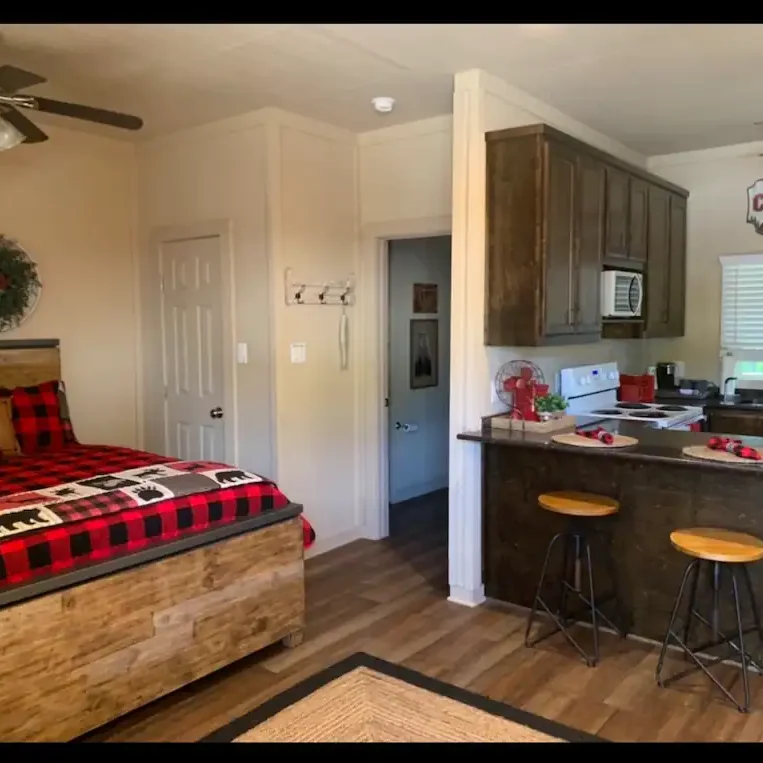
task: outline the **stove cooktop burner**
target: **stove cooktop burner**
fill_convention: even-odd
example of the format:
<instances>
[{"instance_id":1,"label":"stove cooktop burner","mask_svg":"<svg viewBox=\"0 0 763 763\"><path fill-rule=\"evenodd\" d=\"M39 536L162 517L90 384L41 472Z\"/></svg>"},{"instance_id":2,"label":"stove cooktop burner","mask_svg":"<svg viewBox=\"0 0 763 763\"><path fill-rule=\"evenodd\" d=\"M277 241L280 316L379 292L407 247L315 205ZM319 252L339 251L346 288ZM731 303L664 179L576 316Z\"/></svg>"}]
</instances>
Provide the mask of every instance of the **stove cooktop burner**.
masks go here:
<instances>
[{"instance_id":1,"label":"stove cooktop burner","mask_svg":"<svg viewBox=\"0 0 763 763\"><path fill-rule=\"evenodd\" d=\"M688 410L685 406L669 405L659 405L657 409L661 411L670 412L683 412Z\"/></svg>"},{"instance_id":2,"label":"stove cooktop burner","mask_svg":"<svg viewBox=\"0 0 763 763\"><path fill-rule=\"evenodd\" d=\"M592 412L595 415L606 415L610 416L621 415L622 411L615 409L603 409L601 410L596 410Z\"/></svg>"},{"instance_id":3,"label":"stove cooktop burner","mask_svg":"<svg viewBox=\"0 0 763 763\"><path fill-rule=\"evenodd\" d=\"M650 406L642 403L632 402L624 402L622 403L617 403L617 407L621 409L628 410L649 410Z\"/></svg>"},{"instance_id":4,"label":"stove cooktop burner","mask_svg":"<svg viewBox=\"0 0 763 763\"><path fill-rule=\"evenodd\" d=\"M633 417L653 419L657 419L670 418L669 414L661 411L647 410L649 411L635 411L629 415Z\"/></svg>"}]
</instances>

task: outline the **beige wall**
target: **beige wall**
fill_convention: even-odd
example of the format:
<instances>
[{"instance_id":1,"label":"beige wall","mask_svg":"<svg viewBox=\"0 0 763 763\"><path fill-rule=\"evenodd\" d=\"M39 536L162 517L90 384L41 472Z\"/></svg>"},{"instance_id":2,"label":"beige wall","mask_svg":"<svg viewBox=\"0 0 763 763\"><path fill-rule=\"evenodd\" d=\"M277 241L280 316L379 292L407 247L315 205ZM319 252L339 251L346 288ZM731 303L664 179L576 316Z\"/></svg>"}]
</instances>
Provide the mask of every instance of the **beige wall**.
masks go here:
<instances>
[{"instance_id":1,"label":"beige wall","mask_svg":"<svg viewBox=\"0 0 763 763\"><path fill-rule=\"evenodd\" d=\"M753 253L763 252L763 237L755 233L753 226L746 223L747 188L763 175L763 144L747 144L650 158L650 170L691 191L688 210L686 335L682 338L669 340L652 340L647 343L648 361L673 360L686 362L686 376L692 378L704 378L719 381L720 370L719 355L721 272L719 258L720 254Z\"/></svg>"},{"instance_id":2,"label":"beige wall","mask_svg":"<svg viewBox=\"0 0 763 763\"><path fill-rule=\"evenodd\" d=\"M2 335L1 339L60 338L63 376L66 381L76 433L80 441L136 447L139 443L137 420L137 322L133 255L135 212L134 146L65 129L46 128L50 141L0 153L0 232L18 240L38 263L43 290L37 310L23 326Z\"/></svg>"},{"instance_id":3,"label":"beige wall","mask_svg":"<svg viewBox=\"0 0 763 763\"><path fill-rule=\"evenodd\" d=\"M228 221L231 232L234 312L234 336L227 337L231 354L236 342L247 342L249 364L235 366L237 409L230 421L237 417L237 460L241 466L269 476L274 474L272 418L271 322L269 272L267 259L266 132L262 111L149 141L138 148L138 164L141 250L140 266L144 383L145 447L156 452L163 452L161 378L162 369L157 252L150 246L151 233L163 227L180 228L217 221Z\"/></svg>"},{"instance_id":4,"label":"beige wall","mask_svg":"<svg viewBox=\"0 0 763 763\"><path fill-rule=\"evenodd\" d=\"M273 478L292 500L303 503L319 535L318 551L358 537L364 519L358 509L355 458L357 436L355 402L356 359L352 347L349 370L340 371L338 341L340 307L285 306L284 271L290 266L294 280L318 282L348 278L356 270L357 196L356 135L274 109L267 109L150 141L139 149L141 232L141 278L145 379L145 419L147 447L162 451L161 400L157 374L149 370L161 367L157 265L150 244L151 233L158 228L192 226L212 221L228 221L232 234L232 266L234 289L234 336L229 338L231 351L237 341L249 344L249 364L235 365L235 414L237 418L237 463ZM307 344L307 363L292 365L288 347L297 341ZM359 341L353 318L353 308L349 308L351 345Z\"/></svg>"},{"instance_id":5,"label":"beige wall","mask_svg":"<svg viewBox=\"0 0 763 763\"><path fill-rule=\"evenodd\" d=\"M368 227L393 222L449 216L451 211L452 135L452 116L442 116L364 133L358 136L360 173L360 211L361 225Z\"/></svg>"},{"instance_id":6,"label":"beige wall","mask_svg":"<svg viewBox=\"0 0 763 763\"><path fill-rule=\"evenodd\" d=\"M362 340L357 329L355 307L348 308L350 345L348 369L341 371L338 340L341 308L334 306L286 306L283 273L288 266L295 281L314 283L343 280L357 272L357 190L356 135L276 110L269 125L268 170L269 218L275 350L276 452L278 483L291 499L303 503L318 535L317 552L353 540L362 533L363 518L357 496L357 413L356 409L357 347ZM307 363L290 363L290 344L306 343Z\"/></svg>"}]
</instances>

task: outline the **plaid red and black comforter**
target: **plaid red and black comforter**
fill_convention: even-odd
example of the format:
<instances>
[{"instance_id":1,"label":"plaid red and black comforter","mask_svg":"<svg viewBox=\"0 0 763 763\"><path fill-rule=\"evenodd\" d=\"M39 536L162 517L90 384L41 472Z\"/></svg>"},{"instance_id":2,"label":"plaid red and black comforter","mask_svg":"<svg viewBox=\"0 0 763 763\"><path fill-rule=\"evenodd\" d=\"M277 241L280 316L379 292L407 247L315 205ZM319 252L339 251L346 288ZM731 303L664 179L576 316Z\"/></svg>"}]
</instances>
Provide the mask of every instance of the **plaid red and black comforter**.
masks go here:
<instances>
[{"instance_id":1,"label":"plaid red and black comforter","mask_svg":"<svg viewBox=\"0 0 763 763\"><path fill-rule=\"evenodd\" d=\"M62 450L7 460L0 465L0 586L22 583L41 576L63 572L80 565L102 561L248 517L279 511L290 503L273 482L235 468L207 462L181 462L171 458L125 448L72 444ZM316 535L303 517L305 544L309 548Z\"/></svg>"}]
</instances>

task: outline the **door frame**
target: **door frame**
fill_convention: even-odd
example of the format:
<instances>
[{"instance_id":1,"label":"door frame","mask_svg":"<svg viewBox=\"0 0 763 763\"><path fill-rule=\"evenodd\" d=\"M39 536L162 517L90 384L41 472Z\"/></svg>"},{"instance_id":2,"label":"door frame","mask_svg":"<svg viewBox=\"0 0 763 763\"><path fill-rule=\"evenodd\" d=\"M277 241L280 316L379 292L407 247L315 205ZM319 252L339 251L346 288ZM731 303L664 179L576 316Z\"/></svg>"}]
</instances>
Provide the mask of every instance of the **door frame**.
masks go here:
<instances>
[{"instance_id":1,"label":"door frame","mask_svg":"<svg viewBox=\"0 0 763 763\"><path fill-rule=\"evenodd\" d=\"M364 535L375 541L389 536L389 409L383 404L389 393L389 342L388 329L389 307L388 283L389 265L389 242L393 240L452 236L451 216L440 216L366 225L362 230L360 253L360 279L361 289L358 295L359 325L357 335L368 339L360 349L358 404L356 440L359 444L358 505L364 509Z\"/></svg>"},{"instance_id":2,"label":"door frame","mask_svg":"<svg viewBox=\"0 0 763 763\"><path fill-rule=\"evenodd\" d=\"M232 226L230 220L213 220L207 222L156 228L151 232L150 239L154 262L158 276L156 292L158 299L161 333L160 345L161 353L161 376L155 375L150 386L154 390L162 412L165 455L168 447L168 423L164 401L164 391L168 381L166 359L164 304L165 299L161 284L164 273L163 246L167 242L204 238L220 238L221 297L223 385L223 404L225 412L224 443L224 462L238 464L238 422L235 353L235 298L233 289L234 271L232 240Z\"/></svg>"}]
</instances>

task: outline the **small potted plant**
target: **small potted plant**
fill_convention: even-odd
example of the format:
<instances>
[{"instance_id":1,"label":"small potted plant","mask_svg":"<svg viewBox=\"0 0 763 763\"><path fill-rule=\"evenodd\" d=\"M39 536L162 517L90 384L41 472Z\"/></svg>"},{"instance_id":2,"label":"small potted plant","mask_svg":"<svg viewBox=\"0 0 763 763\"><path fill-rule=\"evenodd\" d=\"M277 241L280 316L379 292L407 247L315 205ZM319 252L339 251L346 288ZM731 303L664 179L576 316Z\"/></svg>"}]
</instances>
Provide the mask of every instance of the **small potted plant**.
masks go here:
<instances>
[{"instance_id":1,"label":"small potted plant","mask_svg":"<svg viewBox=\"0 0 763 763\"><path fill-rule=\"evenodd\" d=\"M535 409L541 421L547 421L555 418L559 418L565 414L567 407L567 400L560 395L551 393L535 398Z\"/></svg>"}]
</instances>

